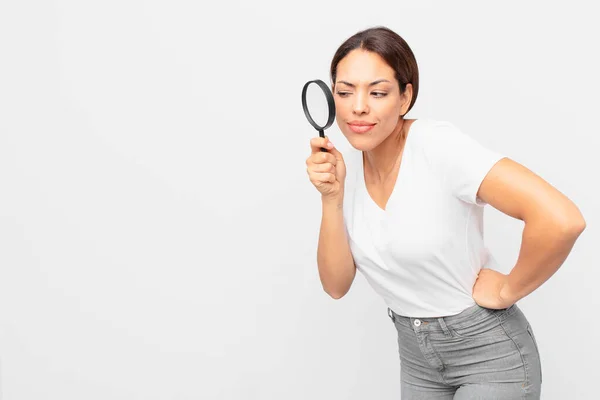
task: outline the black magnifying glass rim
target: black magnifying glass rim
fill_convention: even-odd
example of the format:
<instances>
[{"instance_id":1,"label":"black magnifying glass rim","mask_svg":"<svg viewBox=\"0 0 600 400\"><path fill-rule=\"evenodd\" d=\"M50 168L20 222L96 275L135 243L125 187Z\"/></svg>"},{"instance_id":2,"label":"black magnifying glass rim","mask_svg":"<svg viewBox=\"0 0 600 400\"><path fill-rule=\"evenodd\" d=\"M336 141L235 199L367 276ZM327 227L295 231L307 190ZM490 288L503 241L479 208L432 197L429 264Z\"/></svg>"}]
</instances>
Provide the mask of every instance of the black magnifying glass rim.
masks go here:
<instances>
[{"instance_id":1,"label":"black magnifying glass rim","mask_svg":"<svg viewBox=\"0 0 600 400\"><path fill-rule=\"evenodd\" d=\"M302 104L305 115L308 120L313 127L317 130L322 131L327 128L331 126L335 119L335 104L334 100L333 95L330 90L326 83L319 79L315 79L307 82L304 86L302 92ZM312 83L316 83L322 90L325 94L327 100L329 112L329 117L326 125L322 127L317 124L312 118L308 110L306 98L306 94L308 87Z\"/></svg>"}]
</instances>

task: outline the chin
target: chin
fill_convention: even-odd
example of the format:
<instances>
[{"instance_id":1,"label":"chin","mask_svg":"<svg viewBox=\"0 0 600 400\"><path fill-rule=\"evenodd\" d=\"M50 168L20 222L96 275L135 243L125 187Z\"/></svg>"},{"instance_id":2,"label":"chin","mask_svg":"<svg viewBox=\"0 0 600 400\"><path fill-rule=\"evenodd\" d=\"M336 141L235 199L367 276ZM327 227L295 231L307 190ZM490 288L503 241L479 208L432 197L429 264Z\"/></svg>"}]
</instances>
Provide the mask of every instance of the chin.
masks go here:
<instances>
[{"instance_id":1,"label":"chin","mask_svg":"<svg viewBox=\"0 0 600 400\"><path fill-rule=\"evenodd\" d=\"M377 143L372 136L359 136L355 134L351 136L346 136L351 146L357 150L364 151L369 151L377 147Z\"/></svg>"}]
</instances>

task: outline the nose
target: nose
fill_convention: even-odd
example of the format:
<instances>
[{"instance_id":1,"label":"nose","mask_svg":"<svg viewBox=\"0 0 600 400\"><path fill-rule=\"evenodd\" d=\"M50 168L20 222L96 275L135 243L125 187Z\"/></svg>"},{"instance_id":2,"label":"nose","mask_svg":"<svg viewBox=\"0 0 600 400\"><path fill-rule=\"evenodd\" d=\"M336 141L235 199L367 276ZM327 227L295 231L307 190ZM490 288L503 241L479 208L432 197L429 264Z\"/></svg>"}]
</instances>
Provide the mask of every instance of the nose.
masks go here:
<instances>
[{"instance_id":1,"label":"nose","mask_svg":"<svg viewBox=\"0 0 600 400\"><path fill-rule=\"evenodd\" d=\"M359 91L355 97L355 101L353 105L353 113L359 115L364 113L368 113L369 109L368 107L367 96L364 94L360 92Z\"/></svg>"}]
</instances>

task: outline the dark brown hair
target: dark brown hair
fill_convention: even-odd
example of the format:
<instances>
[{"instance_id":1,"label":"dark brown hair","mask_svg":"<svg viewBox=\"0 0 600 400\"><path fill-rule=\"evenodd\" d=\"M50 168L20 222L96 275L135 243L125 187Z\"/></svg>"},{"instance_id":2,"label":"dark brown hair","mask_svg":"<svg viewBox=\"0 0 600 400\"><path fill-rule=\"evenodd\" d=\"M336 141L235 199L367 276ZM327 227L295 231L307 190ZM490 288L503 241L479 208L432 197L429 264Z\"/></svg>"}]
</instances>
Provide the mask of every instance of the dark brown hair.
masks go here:
<instances>
[{"instance_id":1,"label":"dark brown hair","mask_svg":"<svg viewBox=\"0 0 600 400\"><path fill-rule=\"evenodd\" d=\"M415 103L418 94L419 82L419 76L417 63L414 54L404 39L396 33L388 28L383 26L378 26L358 32L346 40L337 50L332 60L330 70L332 84L336 83L337 66L344 57L353 50L357 49L361 49L375 53L384 59L389 66L393 69L400 88L400 93L403 94L406 88L407 83L411 83L413 88L413 93L410 105L407 110L407 114Z\"/></svg>"}]
</instances>

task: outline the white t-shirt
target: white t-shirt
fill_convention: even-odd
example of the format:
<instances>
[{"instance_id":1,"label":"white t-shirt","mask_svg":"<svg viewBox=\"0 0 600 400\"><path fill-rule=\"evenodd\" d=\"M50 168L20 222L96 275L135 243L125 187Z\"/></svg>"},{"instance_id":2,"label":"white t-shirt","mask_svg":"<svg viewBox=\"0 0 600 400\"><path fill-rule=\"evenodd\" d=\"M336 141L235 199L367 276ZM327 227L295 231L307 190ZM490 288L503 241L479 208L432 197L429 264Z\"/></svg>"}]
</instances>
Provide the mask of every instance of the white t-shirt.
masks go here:
<instances>
[{"instance_id":1,"label":"white t-shirt","mask_svg":"<svg viewBox=\"0 0 600 400\"><path fill-rule=\"evenodd\" d=\"M363 152L352 148L344 155L347 171L343 212L351 250L357 268L391 309L399 315L415 317L434 317L454 315L475 304L471 293L479 270L484 267L496 269L497 264L484 245L483 236L483 214L485 203L476 196L479 186L493 165L505 156L484 147L449 122L418 118L410 126L395 186L384 211L375 203L367 191L364 179Z\"/></svg>"}]
</instances>

